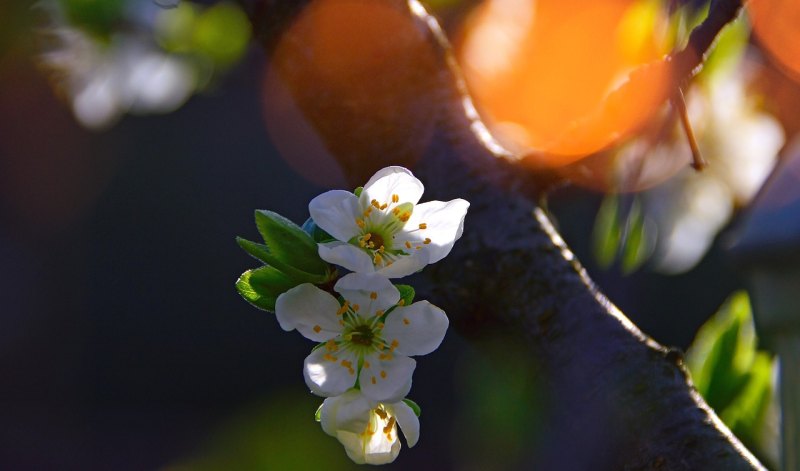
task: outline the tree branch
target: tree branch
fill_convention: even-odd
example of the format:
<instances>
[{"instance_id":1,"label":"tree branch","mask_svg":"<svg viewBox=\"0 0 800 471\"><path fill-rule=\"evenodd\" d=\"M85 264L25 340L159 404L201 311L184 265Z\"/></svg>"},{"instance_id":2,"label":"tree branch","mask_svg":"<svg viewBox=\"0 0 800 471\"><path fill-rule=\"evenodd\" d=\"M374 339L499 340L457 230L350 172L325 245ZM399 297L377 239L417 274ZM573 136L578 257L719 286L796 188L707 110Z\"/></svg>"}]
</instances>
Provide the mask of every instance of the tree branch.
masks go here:
<instances>
[{"instance_id":1,"label":"tree branch","mask_svg":"<svg viewBox=\"0 0 800 471\"><path fill-rule=\"evenodd\" d=\"M434 117L435 129L423 157L414 164L415 173L426 183L426 194L437 199L465 198L472 202L463 237L449 257L426 270L429 281L425 295L448 312L454 326L467 336L481 336L499 330L524 338L552 400L546 421L547 446L538 451L530 469L579 469L740 470L763 469L756 459L736 440L691 386L679 352L665 348L642 333L598 291L531 196L539 185L537 177L518 168L513 157L495 145L472 108L447 43L435 21L415 2L385 1L406 13L436 52L436 69L426 76L425 101L393 102L400 112ZM371 139L361 126L325 122L352 111L328 90L309 92L293 89L294 98L326 145L357 180L387 162L410 165L406 155L390 145L382 147L379 161L366 151L336 152L355 139ZM736 15L740 1L713 1L710 17L692 34L689 47L673 56L677 71L686 70L688 78L721 28ZM274 38L263 38L266 44L274 44ZM260 25L265 19L256 17L253 22ZM384 133L398 132L392 129L380 129Z\"/></svg>"}]
</instances>

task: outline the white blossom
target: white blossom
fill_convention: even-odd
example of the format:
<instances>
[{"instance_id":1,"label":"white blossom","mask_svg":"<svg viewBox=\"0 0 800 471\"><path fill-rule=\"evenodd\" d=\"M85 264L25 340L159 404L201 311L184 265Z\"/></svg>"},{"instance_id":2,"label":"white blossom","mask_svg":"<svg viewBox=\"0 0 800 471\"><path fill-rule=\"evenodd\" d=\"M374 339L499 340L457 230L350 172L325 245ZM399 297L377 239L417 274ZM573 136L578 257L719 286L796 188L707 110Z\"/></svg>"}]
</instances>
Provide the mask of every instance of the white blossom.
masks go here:
<instances>
[{"instance_id":1,"label":"white blossom","mask_svg":"<svg viewBox=\"0 0 800 471\"><path fill-rule=\"evenodd\" d=\"M304 375L307 384L313 393L325 397L341 395L358 383L365 396L375 401L394 402L404 397L410 391L412 374L417 362L408 356L425 355L439 347L449 323L444 311L424 300L404 307L398 290L385 278L379 275L352 273L340 279L333 288L345 298L342 306L332 295L308 283L297 286L280 295L276 302L276 316L282 328L287 331L296 329L308 339L324 343L305 358Z\"/></svg>"},{"instance_id":2,"label":"white blossom","mask_svg":"<svg viewBox=\"0 0 800 471\"><path fill-rule=\"evenodd\" d=\"M319 256L325 260L354 272L365 273L376 272L388 278L397 278L409 275L445 257L462 234L464 220L469 203L462 199L455 199L448 202L434 201L418 204L424 189L422 183L403 167L392 166L380 170L367 182L359 196L343 190L332 190L316 197L309 203L309 211L314 222L337 240L319 245Z\"/></svg>"},{"instance_id":3,"label":"white blossom","mask_svg":"<svg viewBox=\"0 0 800 471\"><path fill-rule=\"evenodd\" d=\"M409 447L413 447L419 439L419 419L411 408L402 401L391 403L377 403L372 401L356 389L351 389L342 395L325 399L321 409L320 419L323 430L328 434L337 438L345 448L347 454L355 463L379 465L393 462L399 454L401 447L398 435L398 424Z\"/></svg>"}]
</instances>

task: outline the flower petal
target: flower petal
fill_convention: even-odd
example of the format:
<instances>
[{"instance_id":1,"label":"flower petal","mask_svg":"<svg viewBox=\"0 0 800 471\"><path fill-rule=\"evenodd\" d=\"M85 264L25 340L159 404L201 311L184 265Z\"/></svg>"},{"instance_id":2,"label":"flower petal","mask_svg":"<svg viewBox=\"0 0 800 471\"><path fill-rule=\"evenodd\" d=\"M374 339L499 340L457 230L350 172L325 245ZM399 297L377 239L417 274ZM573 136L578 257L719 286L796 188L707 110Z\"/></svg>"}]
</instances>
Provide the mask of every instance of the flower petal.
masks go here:
<instances>
[{"instance_id":1,"label":"flower petal","mask_svg":"<svg viewBox=\"0 0 800 471\"><path fill-rule=\"evenodd\" d=\"M429 263L429 254L427 250L413 250L406 250L410 255L400 255L397 259L393 260L393 264L384 266L375 272L387 278L401 278L415 273L424 268Z\"/></svg>"},{"instance_id":2,"label":"flower petal","mask_svg":"<svg viewBox=\"0 0 800 471\"><path fill-rule=\"evenodd\" d=\"M302 335L311 340L318 342L329 340L341 333L342 328L338 321L336 313L340 306L338 302L333 296L311 284L303 283L281 294L276 301L276 316L281 327L287 331L297 329Z\"/></svg>"},{"instance_id":3,"label":"flower petal","mask_svg":"<svg viewBox=\"0 0 800 471\"><path fill-rule=\"evenodd\" d=\"M399 238L408 237L413 243L417 242L422 243L426 238L430 239L430 243L424 245L424 250L429 252L429 263L436 263L447 255L451 250L454 244L462 235L465 216L470 203L462 199L455 199L448 202L434 201L427 202L416 206L413 213L402 232L398 234ZM425 229L420 229L420 224L424 225Z\"/></svg>"},{"instance_id":4,"label":"flower petal","mask_svg":"<svg viewBox=\"0 0 800 471\"><path fill-rule=\"evenodd\" d=\"M365 356L363 366L359 378L359 384L364 395L375 401L388 403L397 402L406 396L410 390L412 377L416 364L415 360L403 355L389 354L383 359L376 353Z\"/></svg>"},{"instance_id":5,"label":"flower petal","mask_svg":"<svg viewBox=\"0 0 800 471\"><path fill-rule=\"evenodd\" d=\"M359 314L364 318L370 317L378 310L385 310L397 304L400 299L400 293L388 279L377 274L351 273L341 278L334 286L334 290L341 294L352 305L357 303L360 307Z\"/></svg>"},{"instance_id":6,"label":"flower petal","mask_svg":"<svg viewBox=\"0 0 800 471\"><path fill-rule=\"evenodd\" d=\"M323 403L320 418L321 425L325 433L335 437L338 430L343 430L358 434L363 432L369 423L372 406L369 400L359 391L355 389L351 389L340 396L326 398Z\"/></svg>"},{"instance_id":7,"label":"flower petal","mask_svg":"<svg viewBox=\"0 0 800 471\"><path fill-rule=\"evenodd\" d=\"M414 356L427 354L438 348L444 337L449 324L449 321L444 311L427 301L420 301L407 306L402 306L397 308L389 314L385 321L385 325L382 332L384 340L394 346L396 354Z\"/></svg>"},{"instance_id":8,"label":"flower petal","mask_svg":"<svg viewBox=\"0 0 800 471\"><path fill-rule=\"evenodd\" d=\"M419 419L411 407L401 401L391 405L391 413L395 416L397 423L402 431L409 448L413 447L418 441L420 433L420 426Z\"/></svg>"},{"instance_id":9,"label":"flower petal","mask_svg":"<svg viewBox=\"0 0 800 471\"><path fill-rule=\"evenodd\" d=\"M399 203L409 203L416 204L422 196L424 189L423 184L408 170L402 167L396 166L391 166L382 169L375 173L365 185L360 198L361 207L367 207L374 198L381 204L387 203L388 204L392 203L392 195L397 194L399 198Z\"/></svg>"},{"instance_id":10,"label":"flower petal","mask_svg":"<svg viewBox=\"0 0 800 471\"><path fill-rule=\"evenodd\" d=\"M355 246L342 242L330 242L317 245L320 258L330 263L341 266L350 271L362 273L370 273L374 271L374 265L372 259L367 253Z\"/></svg>"},{"instance_id":11,"label":"flower petal","mask_svg":"<svg viewBox=\"0 0 800 471\"><path fill-rule=\"evenodd\" d=\"M306 383L314 394L325 397L337 396L342 394L354 386L356 380L355 371L359 359L351 352L343 351L330 353L325 347L315 349L304 361L304 376Z\"/></svg>"},{"instance_id":12,"label":"flower petal","mask_svg":"<svg viewBox=\"0 0 800 471\"><path fill-rule=\"evenodd\" d=\"M343 190L332 190L315 197L309 204L309 213L316 224L332 236L341 241L346 241L358 234L359 230L355 220L361 213L357 197L353 193Z\"/></svg>"}]
</instances>

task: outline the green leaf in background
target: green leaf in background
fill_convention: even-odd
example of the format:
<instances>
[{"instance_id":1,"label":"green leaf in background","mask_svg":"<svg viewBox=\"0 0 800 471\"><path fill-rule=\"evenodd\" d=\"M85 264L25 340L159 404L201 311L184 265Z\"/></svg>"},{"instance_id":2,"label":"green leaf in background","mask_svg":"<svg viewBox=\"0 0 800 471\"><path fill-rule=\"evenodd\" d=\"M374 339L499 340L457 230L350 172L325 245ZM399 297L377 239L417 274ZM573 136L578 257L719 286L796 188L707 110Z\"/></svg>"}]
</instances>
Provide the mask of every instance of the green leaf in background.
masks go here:
<instances>
[{"instance_id":1,"label":"green leaf in background","mask_svg":"<svg viewBox=\"0 0 800 471\"><path fill-rule=\"evenodd\" d=\"M316 422L321 422L321 413L323 405L324 404L320 404L320 405L317 409L314 416Z\"/></svg>"},{"instance_id":2,"label":"green leaf in background","mask_svg":"<svg viewBox=\"0 0 800 471\"><path fill-rule=\"evenodd\" d=\"M698 75L697 78L707 85L716 77L720 75L724 75L739 64L744 56L748 43L750 35L750 26L745 15L740 15L736 20L728 24L720 33L717 37L714 47L705 61L702 70Z\"/></svg>"},{"instance_id":3,"label":"green leaf in background","mask_svg":"<svg viewBox=\"0 0 800 471\"><path fill-rule=\"evenodd\" d=\"M757 342L748 295L744 291L733 294L713 317L701 327L686 356L687 362L696 388L720 417L743 442L761 458L769 458L769 450L764 449L766 443L763 437L771 435L768 411L774 406L773 381L776 362L769 354L757 350Z\"/></svg>"},{"instance_id":4,"label":"green leaf in background","mask_svg":"<svg viewBox=\"0 0 800 471\"><path fill-rule=\"evenodd\" d=\"M603 200L596 216L592 237L595 259L600 267L606 269L610 268L616 258L622 234L618 218L619 198L617 194L609 194Z\"/></svg>"},{"instance_id":5,"label":"green leaf in background","mask_svg":"<svg viewBox=\"0 0 800 471\"><path fill-rule=\"evenodd\" d=\"M299 284L280 271L273 267L267 265L256 269L249 270L242 274L236 283L237 290L243 298L255 306L262 309L275 312L275 301L279 295Z\"/></svg>"},{"instance_id":6,"label":"green leaf in background","mask_svg":"<svg viewBox=\"0 0 800 471\"><path fill-rule=\"evenodd\" d=\"M417 417L421 417L421 409L419 405L415 402L408 398L406 398L402 401L411 408Z\"/></svg>"},{"instance_id":7,"label":"green leaf in background","mask_svg":"<svg viewBox=\"0 0 800 471\"><path fill-rule=\"evenodd\" d=\"M401 299L403 301L403 305L408 306L413 302L415 295L415 291L413 286L400 284L395 286L400 293Z\"/></svg>"},{"instance_id":8,"label":"green leaf in background","mask_svg":"<svg viewBox=\"0 0 800 471\"><path fill-rule=\"evenodd\" d=\"M199 15L196 22L192 37L196 50L210 58L220 67L227 67L239 60L246 50L251 34L251 26L247 17L240 7L230 2L220 2L209 8Z\"/></svg>"},{"instance_id":9,"label":"green leaf in background","mask_svg":"<svg viewBox=\"0 0 800 471\"><path fill-rule=\"evenodd\" d=\"M271 254L279 261L305 272L316 275L327 275L329 265L319 257L317 245L313 239L301 228L286 218L274 212L258 209L255 213L256 224Z\"/></svg>"},{"instance_id":10,"label":"green leaf in background","mask_svg":"<svg viewBox=\"0 0 800 471\"><path fill-rule=\"evenodd\" d=\"M652 251L652 246L651 239L646 221L642 211L640 202L637 197L633 202L625 227L626 228L622 244L621 265L622 273L627 275L637 270L648 258Z\"/></svg>"},{"instance_id":11,"label":"green leaf in background","mask_svg":"<svg viewBox=\"0 0 800 471\"><path fill-rule=\"evenodd\" d=\"M59 0L62 6L70 23L80 27L89 32L104 38L110 37L111 34L118 25L125 11L126 5L126 0Z\"/></svg>"}]
</instances>

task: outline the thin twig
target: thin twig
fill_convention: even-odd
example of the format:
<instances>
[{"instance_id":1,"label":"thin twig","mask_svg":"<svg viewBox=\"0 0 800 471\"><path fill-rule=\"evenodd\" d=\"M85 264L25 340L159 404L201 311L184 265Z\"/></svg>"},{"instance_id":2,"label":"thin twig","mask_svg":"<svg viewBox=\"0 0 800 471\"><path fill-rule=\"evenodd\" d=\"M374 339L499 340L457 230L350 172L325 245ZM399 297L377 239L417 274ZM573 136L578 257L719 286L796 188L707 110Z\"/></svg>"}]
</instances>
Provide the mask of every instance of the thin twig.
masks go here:
<instances>
[{"instance_id":1,"label":"thin twig","mask_svg":"<svg viewBox=\"0 0 800 471\"><path fill-rule=\"evenodd\" d=\"M693 132L689 118L685 99L682 88L679 86L676 92L670 100L679 117L690 147L692 155L692 161L691 165L696 171L701 171L707 166L707 162L703 158Z\"/></svg>"}]
</instances>

